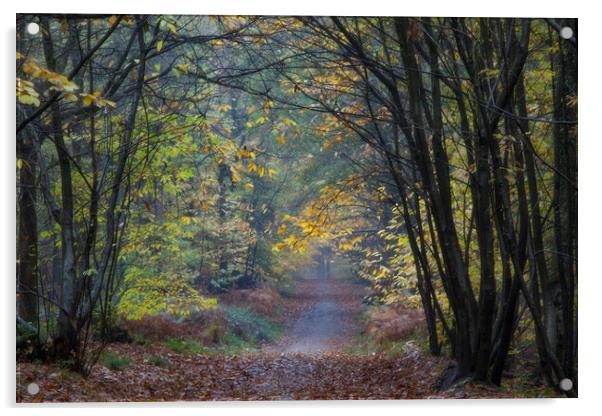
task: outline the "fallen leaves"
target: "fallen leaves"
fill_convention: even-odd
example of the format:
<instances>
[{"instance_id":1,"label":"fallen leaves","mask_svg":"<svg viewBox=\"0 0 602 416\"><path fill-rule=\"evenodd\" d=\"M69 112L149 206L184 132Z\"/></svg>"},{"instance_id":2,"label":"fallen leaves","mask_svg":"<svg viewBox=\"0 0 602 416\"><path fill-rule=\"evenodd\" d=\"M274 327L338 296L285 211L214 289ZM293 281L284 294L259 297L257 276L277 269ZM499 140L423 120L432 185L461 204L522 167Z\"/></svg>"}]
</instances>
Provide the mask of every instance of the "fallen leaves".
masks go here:
<instances>
[{"instance_id":1,"label":"fallen leaves","mask_svg":"<svg viewBox=\"0 0 602 416\"><path fill-rule=\"evenodd\" d=\"M315 354L293 353L253 353L232 356L224 355L209 356L194 354L175 354L159 346L143 347L126 344L113 344L108 349L114 352L128 355L132 360L132 365L126 369L112 371L98 364L87 379L53 366L27 363L19 363L17 371L17 402L151 401L257 400L405 399L410 398L420 398L433 393L430 384L432 380L424 376L426 368L435 368L436 375L446 365L443 359L436 359L425 362L420 357L410 356L360 355L330 352ZM147 357L152 354L160 354L170 362L169 367L163 368L150 364ZM26 390L28 384L34 382L41 386L38 395L29 395Z\"/></svg>"},{"instance_id":2,"label":"fallen leaves","mask_svg":"<svg viewBox=\"0 0 602 416\"><path fill-rule=\"evenodd\" d=\"M334 300L344 312L341 337L333 337L326 351L305 353L281 351L298 341L290 334L281 338L276 344L268 345L259 352L251 352L238 355L175 353L162 344L143 345L115 343L108 345L107 352L129 358L131 365L120 370L111 370L98 363L86 379L55 364L17 363L17 402L116 402L291 400L354 400L492 398L511 398L514 390L502 390L489 385L467 384L442 392L435 390L439 380L452 363L446 357L433 357L423 352L412 342L405 343L403 351L397 354L374 353L368 354L353 354L340 352L362 328L354 318L359 312L363 292L361 286L343 282L307 280L296 283L294 294L284 304L280 316L284 322L295 322L326 296ZM252 303L272 305L274 294L264 293L266 298ZM28 383L37 383L41 390L35 395L27 393ZM249 293L241 290L242 299L249 301ZM316 291L317 282L322 287Z\"/></svg>"}]
</instances>

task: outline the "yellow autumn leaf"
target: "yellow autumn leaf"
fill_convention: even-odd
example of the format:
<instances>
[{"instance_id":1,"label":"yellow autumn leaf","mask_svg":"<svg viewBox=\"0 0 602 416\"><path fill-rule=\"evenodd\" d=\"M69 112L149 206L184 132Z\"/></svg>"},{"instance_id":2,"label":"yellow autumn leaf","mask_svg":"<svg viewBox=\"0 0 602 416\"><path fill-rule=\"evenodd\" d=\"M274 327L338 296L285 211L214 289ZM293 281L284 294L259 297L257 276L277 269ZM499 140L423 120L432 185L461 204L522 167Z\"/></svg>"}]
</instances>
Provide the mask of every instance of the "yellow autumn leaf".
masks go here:
<instances>
[{"instance_id":1,"label":"yellow autumn leaf","mask_svg":"<svg viewBox=\"0 0 602 416\"><path fill-rule=\"evenodd\" d=\"M116 22L118 17L116 15L112 15L108 20L109 27L110 26L114 26L114 25Z\"/></svg>"},{"instance_id":2,"label":"yellow autumn leaf","mask_svg":"<svg viewBox=\"0 0 602 416\"><path fill-rule=\"evenodd\" d=\"M293 127L297 125L297 124L294 120L287 118L286 117L283 121L284 124L289 127Z\"/></svg>"},{"instance_id":3,"label":"yellow autumn leaf","mask_svg":"<svg viewBox=\"0 0 602 416\"><path fill-rule=\"evenodd\" d=\"M272 250L275 252L279 252L283 250L288 248L288 245L285 243L284 243L281 242L274 245L273 244Z\"/></svg>"},{"instance_id":4,"label":"yellow autumn leaf","mask_svg":"<svg viewBox=\"0 0 602 416\"><path fill-rule=\"evenodd\" d=\"M263 110L267 112L271 108L274 106L274 102L270 100L263 102Z\"/></svg>"},{"instance_id":5,"label":"yellow autumn leaf","mask_svg":"<svg viewBox=\"0 0 602 416\"><path fill-rule=\"evenodd\" d=\"M100 98L95 101L96 106L101 107L108 106L112 108L116 108L116 103L112 101L102 98Z\"/></svg>"},{"instance_id":6,"label":"yellow autumn leaf","mask_svg":"<svg viewBox=\"0 0 602 416\"><path fill-rule=\"evenodd\" d=\"M18 97L19 102L23 104L30 105L39 106L40 102L38 98L32 95L23 94L19 94Z\"/></svg>"},{"instance_id":7,"label":"yellow autumn leaf","mask_svg":"<svg viewBox=\"0 0 602 416\"><path fill-rule=\"evenodd\" d=\"M265 123L270 120L267 117L263 116L262 116L258 118L257 119L255 122L256 125L260 125Z\"/></svg>"},{"instance_id":8,"label":"yellow autumn leaf","mask_svg":"<svg viewBox=\"0 0 602 416\"><path fill-rule=\"evenodd\" d=\"M233 183L236 183L240 181L241 180L241 176L240 175L237 171L232 168L231 169L231 179Z\"/></svg>"},{"instance_id":9,"label":"yellow autumn leaf","mask_svg":"<svg viewBox=\"0 0 602 416\"><path fill-rule=\"evenodd\" d=\"M279 143L279 144L284 145L286 143L286 139L282 136L279 136L277 139Z\"/></svg>"},{"instance_id":10,"label":"yellow autumn leaf","mask_svg":"<svg viewBox=\"0 0 602 416\"><path fill-rule=\"evenodd\" d=\"M69 102L74 102L78 100L78 99L77 95L71 92L68 92L64 94L64 99Z\"/></svg>"},{"instance_id":11,"label":"yellow autumn leaf","mask_svg":"<svg viewBox=\"0 0 602 416\"><path fill-rule=\"evenodd\" d=\"M263 177L265 173L265 168L262 166L259 167L257 172L260 177Z\"/></svg>"},{"instance_id":12,"label":"yellow autumn leaf","mask_svg":"<svg viewBox=\"0 0 602 416\"><path fill-rule=\"evenodd\" d=\"M179 36L179 34L176 27L173 23L169 22L167 24L168 29L174 34L174 35Z\"/></svg>"},{"instance_id":13,"label":"yellow autumn leaf","mask_svg":"<svg viewBox=\"0 0 602 416\"><path fill-rule=\"evenodd\" d=\"M96 98L94 95L88 94L80 94L84 106L88 106L92 104Z\"/></svg>"},{"instance_id":14,"label":"yellow autumn leaf","mask_svg":"<svg viewBox=\"0 0 602 416\"><path fill-rule=\"evenodd\" d=\"M176 68L177 70L186 74L188 73L188 69L189 69L190 65L189 63L186 63L182 64L176 65Z\"/></svg>"}]
</instances>

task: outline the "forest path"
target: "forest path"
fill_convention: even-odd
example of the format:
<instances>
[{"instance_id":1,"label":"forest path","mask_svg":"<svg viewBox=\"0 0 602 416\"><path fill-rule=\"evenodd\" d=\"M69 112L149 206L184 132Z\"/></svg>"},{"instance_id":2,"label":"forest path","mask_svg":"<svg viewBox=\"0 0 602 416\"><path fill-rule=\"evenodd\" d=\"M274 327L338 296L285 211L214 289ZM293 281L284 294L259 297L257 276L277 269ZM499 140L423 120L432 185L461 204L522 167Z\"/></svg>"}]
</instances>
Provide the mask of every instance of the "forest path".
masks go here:
<instances>
[{"instance_id":1,"label":"forest path","mask_svg":"<svg viewBox=\"0 0 602 416\"><path fill-rule=\"evenodd\" d=\"M341 351L352 342L354 337L360 334L361 327L356 319L362 310L361 301L365 289L360 285L335 279L309 279L297 282L295 292L290 300L293 305L298 305L296 311L286 316L288 331L279 341L272 345L267 345L263 350L267 352L306 353L317 353Z\"/></svg>"},{"instance_id":2,"label":"forest path","mask_svg":"<svg viewBox=\"0 0 602 416\"><path fill-rule=\"evenodd\" d=\"M426 356L414 347L397 355L375 354L357 354L346 352L363 327L356 319L362 310L361 299L364 291L361 285L334 279L330 280L311 279L296 282L296 291L286 300L287 306L281 313L288 330L280 340L257 351L233 355L221 354L211 355L174 353L161 344L155 344L143 347L132 344L112 344L107 347L108 351L131 358L131 365L124 369L114 371L98 365L86 380L74 375L68 376L50 367L24 363L19 366L18 377L17 401L144 401L259 400L392 399L438 397L433 386L448 363L445 359ZM151 364L148 359L153 356L163 356L170 362L164 369ZM27 394L26 387L32 381L41 386L40 394L33 396Z\"/></svg>"}]
</instances>

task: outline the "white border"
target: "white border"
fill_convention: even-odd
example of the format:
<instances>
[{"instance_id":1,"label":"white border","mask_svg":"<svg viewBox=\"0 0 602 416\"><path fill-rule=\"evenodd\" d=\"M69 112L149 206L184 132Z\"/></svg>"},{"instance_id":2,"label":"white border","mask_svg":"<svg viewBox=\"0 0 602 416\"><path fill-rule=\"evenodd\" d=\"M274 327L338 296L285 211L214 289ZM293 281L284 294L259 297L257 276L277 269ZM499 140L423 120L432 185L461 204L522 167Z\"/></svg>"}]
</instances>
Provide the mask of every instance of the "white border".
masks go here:
<instances>
[{"instance_id":1,"label":"white border","mask_svg":"<svg viewBox=\"0 0 602 416\"><path fill-rule=\"evenodd\" d=\"M38 415L46 412L63 415L107 415L107 411L116 415L144 412L148 416L163 415L168 411L181 415L216 413L232 414L293 415L344 413L351 416L377 412L379 416L407 413L426 415L476 414L489 416L531 412L549 415L587 414L599 406L601 366L600 308L602 293L602 256L599 249L602 236L600 212L602 205L602 162L602 144L599 119L602 111L599 73L602 68L600 60L600 16L592 2L504 0L500 2L459 0L436 1L370 0L307 0L286 2L274 0L168 0L146 0L137 2L124 0L83 1L35 0L21 1L3 0L1 7L2 34L1 51L3 75L0 82L1 124L4 134L0 139L0 190L1 202L0 253L3 268L0 309L2 313L0 335L13 334L1 341L0 394L2 406L8 407L6 414ZM15 127L14 86L15 16L17 12L23 13L58 12L108 13L223 14L322 15L363 15L573 17L579 17L579 171L579 269L582 284L579 290L579 328L580 398L575 400L506 400L367 402L313 402L140 404L15 406L14 317L15 259Z\"/></svg>"}]
</instances>

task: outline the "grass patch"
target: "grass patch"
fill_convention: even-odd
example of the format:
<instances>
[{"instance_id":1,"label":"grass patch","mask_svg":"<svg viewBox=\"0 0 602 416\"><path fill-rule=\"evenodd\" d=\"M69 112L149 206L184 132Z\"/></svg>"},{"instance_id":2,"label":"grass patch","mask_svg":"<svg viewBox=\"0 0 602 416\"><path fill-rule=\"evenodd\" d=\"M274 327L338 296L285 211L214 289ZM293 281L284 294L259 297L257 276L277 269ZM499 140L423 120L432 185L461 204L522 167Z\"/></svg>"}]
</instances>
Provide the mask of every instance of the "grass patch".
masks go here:
<instances>
[{"instance_id":1,"label":"grass patch","mask_svg":"<svg viewBox=\"0 0 602 416\"><path fill-rule=\"evenodd\" d=\"M266 342L271 342L283 334L283 330L282 326L263 317L252 310L238 306L230 305L226 310L228 322L231 329L224 338L223 343L235 347L245 347L244 341L252 346Z\"/></svg>"},{"instance_id":2,"label":"grass patch","mask_svg":"<svg viewBox=\"0 0 602 416\"><path fill-rule=\"evenodd\" d=\"M137 335L137 334L132 336L132 343L142 346L147 346L151 344L153 342L141 335Z\"/></svg>"},{"instance_id":3,"label":"grass patch","mask_svg":"<svg viewBox=\"0 0 602 416\"><path fill-rule=\"evenodd\" d=\"M61 359L56 362L59 368L64 369L70 369L68 370L75 368L76 363L74 359Z\"/></svg>"},{"instance_id":4,"label":"grass patch","mask_svg":"<svg viewBox=\"0 0 602 416\"><path fill-rule=\"evenodd\" d=\"M293 298L295 294L295 287L291 284L286 284L279 287L278 291L280 295L284 298Z\"/></svg>"},{"instance_id":5,"label":"grass patch","mask_svg":"<svg viewBox=\"0 0 602 416\"><path fill-rule=\"evenodd\" d=\"M246 352L253 351L257 350L257 346L255 342L246 340L240 336L230 331L228 331L224 336L220 344L217 348L217 351L227 354L234 354L239 353L244 351Z\"/></svg>"},{"instance_id":6,"label":"grass patch","mask_svg":"<svg viewBox=\"0 0 602 416\"><path fill-rule=\"evenodd\" d=\"M151 356L146 360L149 364L162 368L167 368L171 365L170 361L166 358L162 356Z\"/></svg>"},{"instance_id":7,"label":"grass patch","mask_svg":"<svg viewBox=\"0 0 602 416\"><path fill-rule=\"evenodd\" d=\"M207 321L206 326L199 328L198 337L193 333L187 336L174 336L166 333L160 342L174 352L181 354L187 353L209 355L216 353L235 354L241 352L257 350L260 345L274 341L284 333L283 325L266 317L262 314L252 309L242 306L222 304L219 308L217 316ZM136 333L132 338L132 343L145 347L153 343L152 339ZM144 361L160 367L165 365L155 358L150 357ZM278 310L276 306L271 312L274 316L278 316Z\"/></svg>"},{"instance_id":8,"label":"grass patch","mask_svg":"<svg viewBox=\"0 0 602 416\"><path fill-rule=\"evenodd\" d=\"M368 309L364 310L359 314L354 317L354 320L358 322L361 322L366 323L369 321L370 317L370 313Z\"/></svg>"},{"instance_id":9,"label":"grass patch","mask_svg":"<svg viewBox=\"0 0 602 416\"><path fill-rule=\"evenodd\" d=\"M130 358L127 356L121 356L111 352L101 353L100 362L106 367L112 370L121 370L130 366L131 362Z\"/></svg>"},{"instance_id":10,"label":"grass patch","mask_svg":"<svg viewBox=\"0 0 602 416\"><path fill-rule=\"evenodd\" d=\"M204 354L208 352L198 341L187 339L183 339L170 337L166 339L166 345L173 351L177 353L187 353Z\"/></svg>"}]
</instances>

